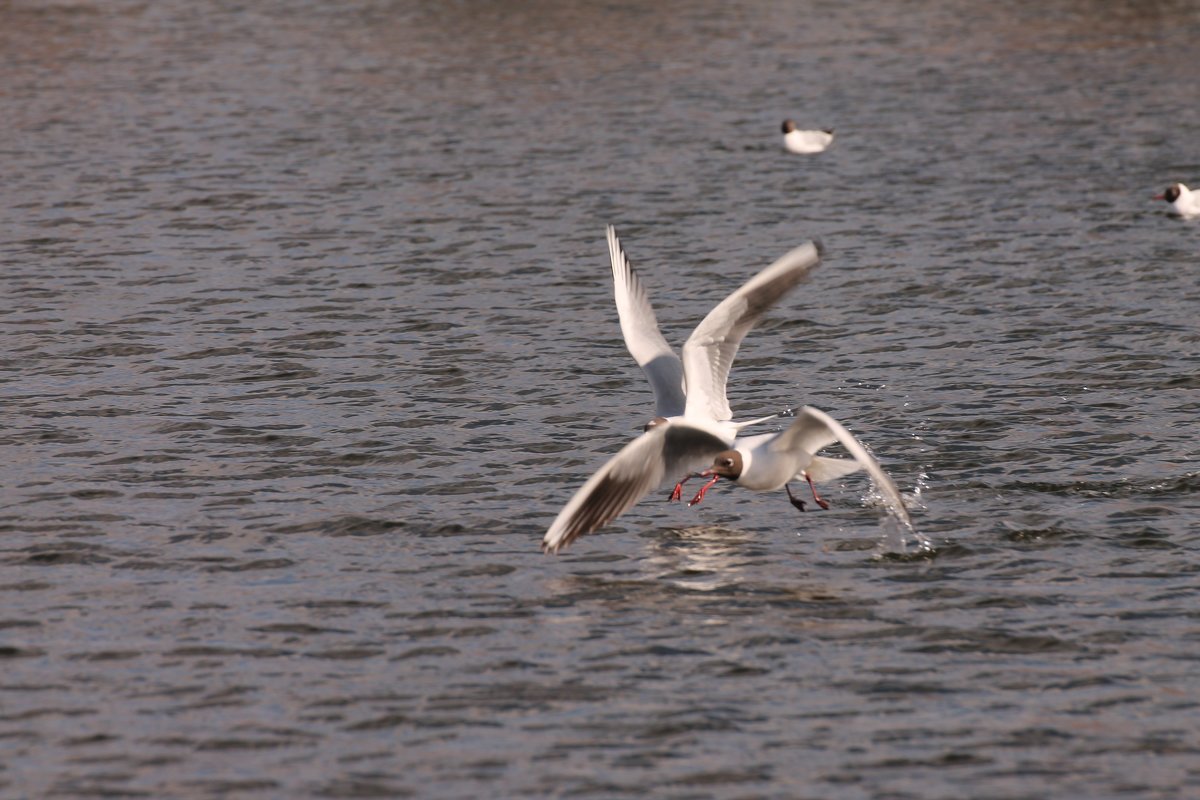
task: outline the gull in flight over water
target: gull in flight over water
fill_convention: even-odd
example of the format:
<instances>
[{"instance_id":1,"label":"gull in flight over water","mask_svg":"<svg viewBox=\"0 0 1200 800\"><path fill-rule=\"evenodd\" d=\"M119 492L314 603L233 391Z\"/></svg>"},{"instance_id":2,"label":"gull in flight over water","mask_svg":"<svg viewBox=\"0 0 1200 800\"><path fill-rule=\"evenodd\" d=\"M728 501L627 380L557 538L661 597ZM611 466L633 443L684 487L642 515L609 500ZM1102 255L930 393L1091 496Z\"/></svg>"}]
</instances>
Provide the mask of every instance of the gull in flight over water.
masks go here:
<instances>
[{"instance_id":1,"label":"gull in flight over water","mask_svg":"<svg viewBox=\"0 0 1200 800\"><path fill-rule=\"evenodd\" d=\"M716 455L711 466L696 476L711 478L688 504L693 505L700 502L711 487L722 477L755 491L770 491L785 488L791 503L801 511L806 511L806 503L792 494L789 482L802 480L807 481L815 503L828 510L829 504L817 494L814 482L825 482L864 469L876 486L889 512L917 541L923 550L933 549L928 539L916 531L897 487L876 460L846 428L824 412L806 405L797 414L795 421L784 431L739 439L735 446ZM817 451L839 442L853 458L847 459L816 456Z\"/></svg>"},{"instance_id":2,"label":"gull in flight over water","mask_svg":"<svg viewBox=\"0 0 1200 800\"><path fill-rule=\"evenodd\" d=\"M805 279L820 262L821 248L810 242L792 250L751 279L714 308L695 329L682 348L682 357L677 356L660 332L648 296L626 258L612 226L607 227L617 307L627 347L646 374L655 392L655 417L647 423L642 434L620 450L577 491L546 531L541 549L554 554L577 537L609 524L668 478L682 477L709 462L716 454L733 446L740 429L774 416L741 423L733 422L726 396L727 376L741 341L771 306Z\"/></svg>"},{"instance_id":3,"label":"gull in flight over water","mask_svg":"<svg viewBox=\"0 0 1200 800\"><path fill-rule=\"evenodd\" d=\"M785 119L782 124L782 129L784 146L789 152L801 154L810 154L822 152L830 145L834 136L834 130L799 130L792 119Z\"/></svg>"},{"instance_id":4,"label":"gull in flight over water","mask_svg":"<svg viewBox=\"0 0 1200 800\"><path fill-rule=\"evenodd\" d=\"M1155 195L1153 199L1164 200L1171 204L1174 213L1186 218L1200 216L1200 194L1194 193L1185 185L1181 183L1175 183L1169 187L1161 194Z\"/></svg>"}]
</instances>

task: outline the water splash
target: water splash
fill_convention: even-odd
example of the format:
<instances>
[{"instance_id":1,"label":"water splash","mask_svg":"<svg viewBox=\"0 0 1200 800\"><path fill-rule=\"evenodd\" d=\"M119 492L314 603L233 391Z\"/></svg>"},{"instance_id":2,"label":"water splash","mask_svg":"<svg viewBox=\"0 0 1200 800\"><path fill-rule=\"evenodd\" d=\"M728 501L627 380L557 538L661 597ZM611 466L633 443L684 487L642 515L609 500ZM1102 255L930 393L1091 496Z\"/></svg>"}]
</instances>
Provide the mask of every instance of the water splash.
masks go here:
<instances>
[{"instance_id":1,"label":"water splash","mask_svg":"<svg viewBox=\"0 0 1200 800\"><path fill-rule=\"evenodd\" d=\"M925 507L919 498L922 487L920 481L911 494L901 495L906 509L899 509L871 482L868 490L863 497L864 504L870 506L882 506L888 513L880 519L881 534L879 541L879 554L925 555L934 553L936 549L931 539L919 532L908 517L907 511ZM921 477L926 477L923 471Z\"/></svg>"}]
</instances>

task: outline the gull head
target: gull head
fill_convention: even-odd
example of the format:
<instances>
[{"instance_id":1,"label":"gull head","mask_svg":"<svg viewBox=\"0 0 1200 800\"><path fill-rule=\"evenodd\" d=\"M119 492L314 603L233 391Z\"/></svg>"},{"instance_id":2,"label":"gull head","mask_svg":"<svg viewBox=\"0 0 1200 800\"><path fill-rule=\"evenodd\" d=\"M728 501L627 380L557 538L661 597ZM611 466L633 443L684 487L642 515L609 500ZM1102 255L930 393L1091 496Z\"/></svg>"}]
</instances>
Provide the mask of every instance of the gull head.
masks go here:
<instances>
[{"instance_id":1,"label":"gull head","mask_svg":"<svg viewBox=\"0 0 1200 800\"><path fill-rule=\"evenodd\" d=\"M735 450L727 450L718 454L714 459L712 466L700 475L707 476L721 476L736 481L742 473L744 465L742 454Z\"/></svg>"},{"instance_id":2,"label":"gull head","mask_svg":"<svg viewBox=\"0 0 1200 800\"><path fill-rule=\"evenodd\" d=\"M1159 199L1164 200L1169 203L1174 203L1180 196L1185 187L1181 183L1176 183L1167 188L1162 194L1156 195L1154 199Z\"/></svg>"}]
</instances>

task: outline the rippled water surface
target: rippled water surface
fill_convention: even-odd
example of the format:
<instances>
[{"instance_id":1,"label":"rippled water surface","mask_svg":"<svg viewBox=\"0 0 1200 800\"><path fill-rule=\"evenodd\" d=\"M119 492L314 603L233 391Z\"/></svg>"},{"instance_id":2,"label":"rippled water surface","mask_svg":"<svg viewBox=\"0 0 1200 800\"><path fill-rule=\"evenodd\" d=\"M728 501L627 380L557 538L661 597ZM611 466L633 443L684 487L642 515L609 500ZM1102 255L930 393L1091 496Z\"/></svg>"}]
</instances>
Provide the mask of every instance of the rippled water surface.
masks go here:
<instances>
[{"instance_id":1,"label":"rippled water surface","mask_svg":"<svg viewBox=\"0 0 1200 800\"><path fill-rule=\"evenodd\" d=\"M1149 198L1174 181L1200 183L1196 72L1181 57L1200 40L1200 8L1193 2L520 2L158 2L0 1L0 279L0 659L0 794L6 797L168 797L1171 798L1200 795L1200 470L1197 466L1200 230ZM674 343L751 273L809 237L825 242L825 263L746 340L732 374L730 400L739 418L809 402L830 412L868 443L910 499L917 525L938 547L929 558L883 555L879 516L861 476L830 486L831 511L799 515L782 496L718 485L698 508L667 505L657 495L554 558L539 553L540 536L574 489L642 425L652 399L617 330L602 226L615 223ZM831 150L808 158L782 152L782 118L838 130Z\"/></svg>"}]
</instances>

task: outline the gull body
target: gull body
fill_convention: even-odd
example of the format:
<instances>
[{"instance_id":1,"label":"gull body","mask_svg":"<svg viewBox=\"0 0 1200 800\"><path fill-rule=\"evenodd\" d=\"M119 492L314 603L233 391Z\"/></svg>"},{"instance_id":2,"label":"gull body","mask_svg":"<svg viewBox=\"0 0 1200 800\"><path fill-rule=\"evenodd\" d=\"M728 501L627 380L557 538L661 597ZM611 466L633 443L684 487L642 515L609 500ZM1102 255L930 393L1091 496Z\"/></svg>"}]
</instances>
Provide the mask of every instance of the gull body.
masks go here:
<instances>
[{"instance_id":1,"label":"gull body","mask_svg":"<svg viewBox=\"0 0 1200 800\"><path fill-rule=\"evenodd\" d=\"M646 424L644 432L617 453L578 490L549 527L543 539L542 550L554 554L577 537L610 523L668 478L677 478L708 463L717 453L734 445L739 429L763 420L734 423L726 396L727 375L743 338L773 304L803 281L820 262L820 249L811 242L796 248L768 266L710 311L684 344L680 358L663 339L647 295L625 257L614 229L609 225L608 235L618 313L628 349L644 370L656 394L656 416Z\"/></svg>"},{"instance_id":2,"label":"gull body","mask_svg":"<svg viewBox=\"0 0 1200 800\"><path fill-rule=\"evenodd\" d=\"M1164 200L1170 204L1174 213L1186 218L1200 216L1200 193L1193 192L1185 185L1181 183L1176 183L1169 187L1161 194L1154 196L1154 199Z\"/></svg>"},{"instance_id":3,"label":"gull body","mask_svg":"<svg viewBox=\"0 0 1200 800\"><path fill-rule=\"evenodd\" d=\"M700 474L712 478L692 502L699 502L708 488L722 476L754 491L771 491L786 487L791 481L805 480L809 483L829 481L862 469L870 476L892 514L911 531L915 529L896 485L861 443L843 426L823 411L807 405L799 411L794 422L782 432L744 438L736 446L717 455L711 467ZM841 444L853 458L843 459L816 456L818 451L836 442ZM804 503L794 498L788 488L789 497L797 508L804 511ZM814 488L813 497L823 508L828 505L817 496Z\"/></svg>"},{"instance_id":4,"label":"gull body","mask_svg":"<svg viewBox=\"0 0 1200 800\"><path fill-rule=\"evenodd\" d=\"M834 130L798 130L793 120L787 119L782 124L784 146L789 152L801 154L811 154L821 152L827 148L833 140Z\"/></svg>"}]
</instances>

